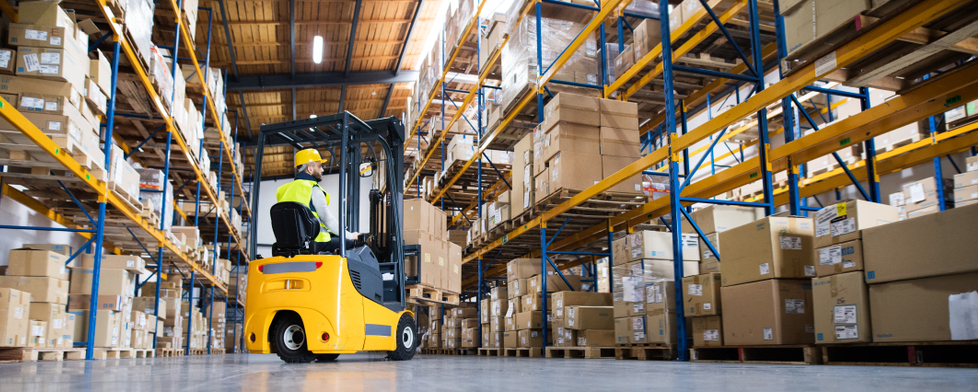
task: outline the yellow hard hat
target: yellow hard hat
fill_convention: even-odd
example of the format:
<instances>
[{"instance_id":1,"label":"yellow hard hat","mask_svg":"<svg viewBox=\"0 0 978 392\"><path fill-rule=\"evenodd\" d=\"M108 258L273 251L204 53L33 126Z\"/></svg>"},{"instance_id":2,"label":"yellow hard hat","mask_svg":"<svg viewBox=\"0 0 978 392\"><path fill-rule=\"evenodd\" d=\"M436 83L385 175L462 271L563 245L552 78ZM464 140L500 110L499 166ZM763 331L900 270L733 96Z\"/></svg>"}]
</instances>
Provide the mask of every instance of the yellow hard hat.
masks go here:
<instances>
[{"instance_id":1,"label":"yellow hard hat","mask_svg":"<svg viewBox=\"0 0 978 392\"><path fill-rule=\"evenodd\" d=\"M302 165L315 162L323 162L325 161L321 156L318 150L310 148L311 149L304 149L297 152L294 159L296 168Z\"/></svg>"}]
</instances>

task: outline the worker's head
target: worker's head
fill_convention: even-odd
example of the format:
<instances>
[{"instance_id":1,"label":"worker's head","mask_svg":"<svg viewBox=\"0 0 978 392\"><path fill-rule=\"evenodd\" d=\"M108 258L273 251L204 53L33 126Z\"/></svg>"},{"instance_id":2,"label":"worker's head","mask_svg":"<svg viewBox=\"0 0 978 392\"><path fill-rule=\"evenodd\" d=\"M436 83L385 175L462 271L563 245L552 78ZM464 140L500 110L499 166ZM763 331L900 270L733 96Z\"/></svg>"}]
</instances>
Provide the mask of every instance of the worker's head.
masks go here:
<instances>
[{"instance_id":1,"label":"worker's head","mask_svg":"<svg viewBox=\"0 0 978 392\"><path fill-rule=\"evenodd\" d=\"M323 165L324 160L316 149L304 149L297 152L295 156L295 165L298 167L298 171L302 173L306 173L314 177L318 181L322 181Z\"/></svg>"}]
</instances>

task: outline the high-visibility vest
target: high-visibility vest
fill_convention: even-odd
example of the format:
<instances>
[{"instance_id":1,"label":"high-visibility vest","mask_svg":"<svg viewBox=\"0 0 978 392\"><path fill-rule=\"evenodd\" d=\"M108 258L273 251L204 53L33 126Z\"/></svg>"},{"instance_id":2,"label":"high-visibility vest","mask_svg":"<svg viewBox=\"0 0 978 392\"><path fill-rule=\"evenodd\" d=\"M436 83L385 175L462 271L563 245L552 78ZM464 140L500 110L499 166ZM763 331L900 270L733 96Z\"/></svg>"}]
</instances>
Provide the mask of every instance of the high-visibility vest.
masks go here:
<instances>
[{"instance_id":1,"label":"high-visibility vest","mask_svg":"<svg viewBox=\"0 0 978 392\"><path fill-rule=\"evenodd\" d=\"M311 203L312 190L317 189L322 192L326 196L327 206L330 202L330 195L318 185L315 181L300 179L296 179L279 187L276 194L277 198L277 202L296 202L304 205L310 208L314 217L319 221L320 227L320 232L315 239L316 242L329 242L331 237L326 227L320 219L319 215Z\"/></svg>"}]
</instances>

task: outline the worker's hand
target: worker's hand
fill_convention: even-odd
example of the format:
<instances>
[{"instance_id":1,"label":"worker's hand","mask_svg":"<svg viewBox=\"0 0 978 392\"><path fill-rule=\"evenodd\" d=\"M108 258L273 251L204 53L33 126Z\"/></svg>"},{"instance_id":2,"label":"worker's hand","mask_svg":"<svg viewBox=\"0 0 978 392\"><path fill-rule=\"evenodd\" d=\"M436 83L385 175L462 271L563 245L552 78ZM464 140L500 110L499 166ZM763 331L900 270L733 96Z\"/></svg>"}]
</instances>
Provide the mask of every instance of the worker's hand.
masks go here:
<instances>
[{"instance_id":1,"label":"worker's hand","mask_svg":"<svg viewBox=\"0 0 978 392\"><path fill-rule=\"evenodd\" d=\"M350 239L355 241L360 239L361 235L361 233L357 232L353 232L355 233L350 233L351 237L352 238Z\"/></svg>"}]
</instances>

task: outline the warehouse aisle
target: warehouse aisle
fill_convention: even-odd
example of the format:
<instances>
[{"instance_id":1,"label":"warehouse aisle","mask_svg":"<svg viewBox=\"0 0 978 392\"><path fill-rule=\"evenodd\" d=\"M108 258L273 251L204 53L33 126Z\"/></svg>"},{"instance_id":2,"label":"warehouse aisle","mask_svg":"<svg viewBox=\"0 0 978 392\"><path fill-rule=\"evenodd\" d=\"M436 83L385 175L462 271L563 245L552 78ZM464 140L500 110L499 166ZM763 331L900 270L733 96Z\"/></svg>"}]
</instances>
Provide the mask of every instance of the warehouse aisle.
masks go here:
<instances>
[{"instance_id":1,"label":"warehouse aisle","mask_svg":"<svg viewBox=\"0 0 978 392\"><path fill-rule=\"evenodd\" d=\"M285 365L273 355L228 355L126 360L14 363L0 365L0 391L205 391L212 392L235 391L314 391L331 390L354 391L414 390L435 391L473 391L562 390L566 391L601 390L635 391L650 389L701 391L737 390L764 391L798 390L815 391L862 390L908 391L935 390L972 390L978 381L978 369L762 365L714 364L596 360L492 358L466 356L419 356L408 362L388 362L379 354L357 354L342 357L337 363L297 365Z\"/></svg>"}]
</instances>

